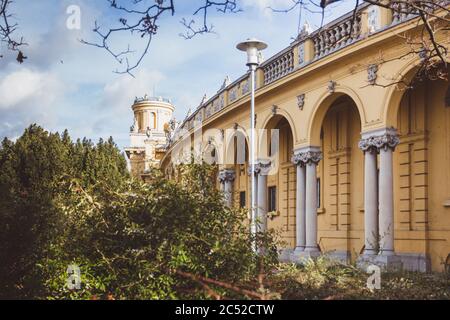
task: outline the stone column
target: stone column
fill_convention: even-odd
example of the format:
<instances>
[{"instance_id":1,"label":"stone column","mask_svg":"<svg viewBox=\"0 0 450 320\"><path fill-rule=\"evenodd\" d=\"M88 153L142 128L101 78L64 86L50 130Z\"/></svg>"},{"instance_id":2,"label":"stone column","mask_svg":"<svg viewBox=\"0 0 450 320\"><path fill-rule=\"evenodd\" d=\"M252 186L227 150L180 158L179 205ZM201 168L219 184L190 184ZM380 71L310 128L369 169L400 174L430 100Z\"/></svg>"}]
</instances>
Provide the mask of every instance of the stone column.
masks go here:
<instances>
[{"instance_id":1,"label":"stone column","mask_svg":"<svg viewBox=\"0 0 450 320\"><path fill-rule=\"evenodd\" d=\"M393 164L393 152L399 141L398 134L394 128L386 128L374 131L363 134L363 138L360 142L360 147L365 153L365 245L366 247L365 254L358 259L361 266L374 263L387 269L396 269L401 268L402 262L400 256L396 255L394 251L394 217ZM377 180L376 171L376 155L375 150L380 153L379 175ZM378 247L372 246L376 233L378 237ZM376 199L378 193L378 218L375 217L377 213L376 204ZM378 191L375 187L378 181ZM378 256L373 254L378 252Z\"/></svg>"},{"instance_id":2,"label":"stone column","mask_svg":"<svg viewBox=\"0 0 450 320\"><path fill-rule=\"evenodd\" d=\"M378 252L378 191L377 152L377 148L374 146L372 138L363 139L359 143L359 147L365 153L364 174L364 216L365 246L364 255L376 255Z\"/></svg>"},{"instance_id":3,"label":"stone column","mask_svg":"<svg viewBox=\"0 0 450 320\"><path fill-rule=\"evenodd\" d=\"M235 174L234 170L226 169L219 172L219 176L218 178L221 185L221 189L224 194L225 202L228 207L232 207L233 203L233 186L235 178Z\"/></svg>"},{"instance_id":4,"label":"stone column","mask_svg":"<svg viewBox=\"0 0 450 320\"><path fill-rule=\"evenodd\" d=\"M257 175L257 219L256 230L259 232L263 232L267 230L267 208L268 204L267 191L267 176L271 168L271 161L258 161L255 167L255 171Z\"/></svg>"},{"instance_id":5,"label":"stone column","mask_svg":"<svg viewBox=\"0 0 450 320\"><path fill-rule=\"evenodd\" d=\"M399 140L396 130L392 128L388 128L382 136L374 138L377 147L380 153L379 193L379 223L380 255L387 256L394 255L394 215L393 192L393 151L398 144Z\"/></svg>"},{"instance_id":6,"label":"stone column","mask_svg":"<svg viewBox=\"0 0 450 320\"><path fill-rule=\"evenodd\" d=\"M319 250L317 242L317 176L316 172L317 168L317 165L322 158L322 154L319 150L314 148L307 152L304 156L304 161L306 165L306 241L305 252L314 253L319 253Z\"/></svg>"},{"instance_id":7,"label":"stone column","mask_svg":"<svg viewBox=\"0 0 450 320\"><path fill-rule=\"evenodd\" d=\"M268 201L267 196L267 176L260 173L258 176L257 181L258 187L257 185L258 190L257 197L257 221L256 228L257 232L263 232L267 231L267 205Z\"/></svg>"},{"instance_id":8,"label":"stone column","mask_svg":"<svg viewBox=\"0 0 450 320\"><path fill-rule=\"evenodd\" d=\"M306 168L304 163L301 158L301 154L293 154L292 161L296 167L297 176L296 183L296 247L293 254L297 254L304 251L306 244Z\"/></svg>"}]
</instances>

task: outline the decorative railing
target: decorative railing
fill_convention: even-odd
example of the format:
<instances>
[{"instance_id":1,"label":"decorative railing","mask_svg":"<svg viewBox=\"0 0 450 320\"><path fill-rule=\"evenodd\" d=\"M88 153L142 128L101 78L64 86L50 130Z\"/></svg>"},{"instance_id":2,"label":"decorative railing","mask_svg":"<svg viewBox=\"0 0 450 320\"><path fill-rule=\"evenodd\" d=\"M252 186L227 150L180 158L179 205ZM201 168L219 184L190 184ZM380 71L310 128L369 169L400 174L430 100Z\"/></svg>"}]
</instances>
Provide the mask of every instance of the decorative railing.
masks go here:
<instances>
[{"instance_id":1,"label":"decorative railing","mask_svg":"<svg viewBox=\"0 0 450 320\"><path fill-rule=\"evenodd\" d=\"M264 84L266 85L271 83L283 77L288 74L294 70L294 54L292 49L287 52L281 55L274 60L263 67L264 73Z\"/></svg>"},{"instance_id":2,"label":"decorative railing","mask_svg":"<svg viewBox=\"0 0 450 320\"><path fill-rule=\"evenodd\" d=\"M417 16L417 12L414 11L416 10L412 10L411 6L406 3L393 3L392 6L392 24L397 24L405 21Z\"/></svg>"},{"instance_id":3,"label":"decorative railing","mask_svg":"<svg viewBox=\"0 0 450 320\"><path fill-rule=\"evenodd\" d=\"M160 102L171 103L171 100L166 98L160 97L153 97L146 96L142 97L136 97L134 103L147 102Z\"/></svg>"},{"instance_id":4,"label":"decorative railing","mask_svg":"<svg viewBox=\"0 0 450 320\"><path fill-rule=\"evenodd\" d=\"M356 40L360 38L361 34L361 16L360 14L354 19L352 17L321 31L313 38L314 48L314 59L318 59L323 57L335 51L352 43Z\"/></svg>"}]
</instances>

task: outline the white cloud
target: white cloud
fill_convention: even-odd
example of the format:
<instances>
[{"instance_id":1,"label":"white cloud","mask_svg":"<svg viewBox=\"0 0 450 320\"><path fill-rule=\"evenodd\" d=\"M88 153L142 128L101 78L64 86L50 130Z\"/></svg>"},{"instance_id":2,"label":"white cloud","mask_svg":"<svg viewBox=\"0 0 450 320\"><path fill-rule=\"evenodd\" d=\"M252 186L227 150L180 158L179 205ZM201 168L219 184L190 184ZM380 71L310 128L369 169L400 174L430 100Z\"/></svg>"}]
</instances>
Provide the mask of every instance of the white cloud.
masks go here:
<instances>
[{"instance_id":1,"label":"white cloud","mask_svg":"<svg viewBox=\"0 0 450 320\"><path fill-rule=\"evenodd\" d=\"M30 102L30 100L34 100L36 106L47 106L55 101L58 95L62 93L61 90L62 88L56 76L46 72L38 72L27 69L21 69L5 76L0 82L0 109L22 108Z\"/></svg>"},{"instance_id":2,"label":"white cloud","mask_svg":"<svg viewBox=\"0 0 450 320\"><path fill-rule=\"evenodd\" d=\"M258 10L262 13L264 17L269 18L271 18L273 13L273 9L285 9L289 8L293 6L293 0L242 0L242 1L244 8L246 7L250 7L254 8Z\"/></svg>"},{"instance_id":3,"label":"white cloud","mask_svg":"<svg viewBox=\"0 0 450 320\"><path fill-rule=\"evenodd\" d=\"M109 110L125 110L129 111L129 107L135 97L140 97L146 94L151 95L153 94L153 90L165 77L160 71L149 71L142 68L136 73L135 78L126 75L124 76L120 76L113 81L105 85L103 92L102 108L106 108Z\"/></svg>"}]
</instances>

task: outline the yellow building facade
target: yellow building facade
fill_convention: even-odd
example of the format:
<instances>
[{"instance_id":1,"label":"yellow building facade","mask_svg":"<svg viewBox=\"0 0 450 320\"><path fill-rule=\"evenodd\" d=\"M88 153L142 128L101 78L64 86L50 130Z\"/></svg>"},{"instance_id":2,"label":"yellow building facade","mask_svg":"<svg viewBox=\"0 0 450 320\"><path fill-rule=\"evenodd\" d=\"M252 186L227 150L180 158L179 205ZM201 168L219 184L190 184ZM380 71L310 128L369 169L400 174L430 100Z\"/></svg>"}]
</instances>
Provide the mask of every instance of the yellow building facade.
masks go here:
<instances>
[{"instance_id":1,"label":"yellow building facade","mask_svg":"<svg viewBox=\"0 0 450 320\"><path fill-rule=\"evenodd\" d=\"M414 15L399 15L386 9L362 4L357 12L357 23L351 24L352 13L333 21L320 31L302 35L287 48L258 66L256 85L256 125L258 140L257 164L255 172L258 216L263 225L280 231L284 244L280 251L280 260L292 261L324 254L346 262L370 263L421 271L442 271L449 262L450 245L450 94L448 81L413 78L422 60L403 39L420 37L420 25ZM219 182L231 206L248 206L250 199L248 154L250 118L250 79L248 73L231 83L226 83L216 95L206 101L181 124L161 161L161 168L170 176L178 162L191 150L214 159L220 167ZM436 35L448 48L449 34L443 32ZM274 135L279 143L275 151Z\"/></svg>"}]
</instances>

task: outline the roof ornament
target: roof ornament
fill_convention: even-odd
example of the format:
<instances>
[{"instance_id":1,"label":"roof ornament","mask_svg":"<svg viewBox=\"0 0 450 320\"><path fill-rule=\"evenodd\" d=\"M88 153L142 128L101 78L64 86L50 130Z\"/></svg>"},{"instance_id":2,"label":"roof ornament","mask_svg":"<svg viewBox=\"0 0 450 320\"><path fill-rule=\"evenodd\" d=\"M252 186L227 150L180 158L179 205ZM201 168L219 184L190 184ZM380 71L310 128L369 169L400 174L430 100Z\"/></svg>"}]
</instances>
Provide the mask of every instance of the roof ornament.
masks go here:
<instances>
[{"instance_id":1,"label":"roof ornament","mask_svg":"<svg viewBox=\"0 0 450 320\"><path fill-rule=\"evenodd\" d=\"M207 99L208 101L207 94L205 93L201 101L200 106L202 106L206 103Z\"/></svg>"},{"instance_id":2,"label":"roof ornament","mask_svg":"<svg viewBox=\"0 0 450 320\"><path fill-rule=\"evenodd\" d=\"M308 22L309 21L305 21L304 25L302 27L299 31L297 38L298 41L301 41L307 38L312 32L312 30Z\"/></svg>"},{"instance_id":3,"label":"roof ornament","mask_svg":"<svg viewBox=\"0 0 450 320\"><path fill-rule=\"evenodd\" d=\"M227 75L219 91L221 91L225 89L225 88L231 84L231 81L229 76Z\"/></svg>"}]
</instances>

